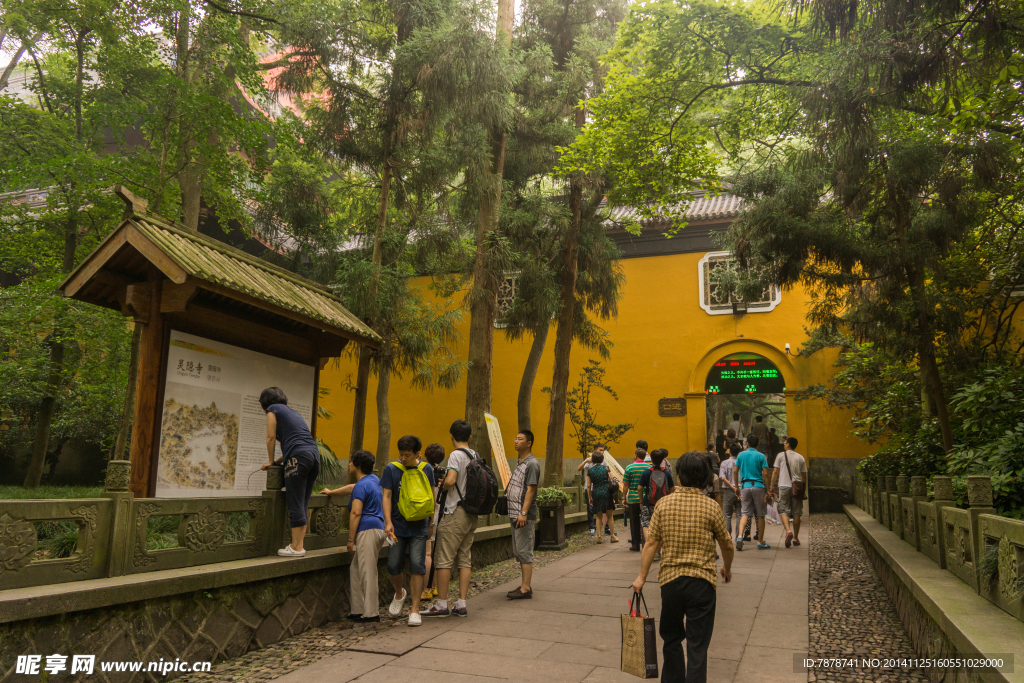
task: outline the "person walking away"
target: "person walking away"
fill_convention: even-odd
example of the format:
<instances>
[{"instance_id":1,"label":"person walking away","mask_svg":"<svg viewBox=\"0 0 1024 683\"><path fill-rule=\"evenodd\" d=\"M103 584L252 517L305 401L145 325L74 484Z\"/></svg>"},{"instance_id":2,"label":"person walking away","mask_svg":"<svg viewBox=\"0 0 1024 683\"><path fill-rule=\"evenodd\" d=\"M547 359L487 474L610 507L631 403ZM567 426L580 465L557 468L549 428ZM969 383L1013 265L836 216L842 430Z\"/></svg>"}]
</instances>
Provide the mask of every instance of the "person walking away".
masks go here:
<instances>
[{"instance_id":1,"label":"person walking away","mask_svg":"<svg viewBox=\"0 0 1024 683\"><path fill-rule=\"evenodd\" d=\"M704 492L706 496L714 500L721 509L722 501L722 489L720 479L718 475L719 467L718 459L716 454L710 450L705 452L705 456L707 460L709 469L712 474L711 481L705 488Z\"/></svg>"},{"instance_id":2,"label":"person walking away","mask_svg":"<svg viewBox=\"0 0 1024 683\"><path fill-rule=\"evenodd\" d=\"M641 500L641 524L646 542L651 517L656 504L666 496L672 493L675 487L671 469L664 466L668 458L668 449L661 448L651 452L652 467L643 473L640 480Z\"/></svg>"},{"instance_id":3,"label":"person walking away","mask_svg":"<svg viewBox=\"0 0 1024 683\"><path fill-rule=\"evenodd\" d=\"M522 581L520 586L507 593L508 599L532 599L533 552L535 540L535 529L538 516L538 505L536 499L537 490L540 479L540 466L532 452L534 433L529 430L521 430L514 439L514 447L518 454L518 463L510 478L507 494L509 515L512 532L512 541L513 555L521 567Z\"/></svg>"},{"instance_id":4,"label":"person walking away","mask_svg":"<svg viewBox=\"0 0 1024 683\"><path fill-rule=\"evenodd\" d=\"M309 514L309 502L320 468L319 449L304 419L287 405L287 397L279 387L270 387L262 390L259 401L266 414L266 444L269 461L262 466L261 470L265 471L275 463L276 443L281 443L282 459L276 462L284 464L285 491L291 530L291 544L277 551L279 556L300 557L305 555L304 538L308 530Z\"/></svg>"},{"instance_id":5,"label":"person walking away","mask_svg":"<svg viewBox=\"0 0 1024 683\"><path fill-rule=\"evenodd\" d=\"M577 468L577 472L582 472L582 482L585 491L587 485L587 481L588 471L593 464L592 457L586 457ZM587 501L586 505L587 511L587 519L591 537L596 534L594 512L592 507ZM597 444L594 448L593 453L604 453L606 447L602 444Z\"/></svg>"},{"instance_id":6,"label":"person walking away","mask_svg":"<svg viewBox=\"0 0 1024 683\"><path fill-rule=\"evenodd\" d=\"M787 437L785 450L777 455L772 474L772 491L778 485L778 509L782 523L786 532L785 547L797 546L801 545L799 538L800 520L803 513L803 499L793 499L792 494L793 481L804 481L804 490L807 490L808 473L805 458L795 451L799 441L794 437Z\"/></svg>"},{"instance_id":7,"label":"person walking away","mask_svg":"<svg viewBox=\"0 0 1024 683\"><path fill-rule=\"evenodd\" d=\"M757 435L751 434L748 438L749 448L738 455L733 473L733 481L741 490L742 514L739 528L744 529L749 519L756 518L756 527L759 541L758 550L771 548L764 538L764 520L767 510L768 499L765 482L768 481L768 464L764 454L757 449L759 442ZM744 538L738 535L736 539L736 550L742 550Z\"/></svg>"},{"instance_id":8,"label":"person walking away","mask_svg":"<svg viewBox=\"0 0 1024 683\"><path fill-rule=\"evenodd\" d=\"M389 615L398 618L410 591L412 596L408 625L412 627L422 625L419 609L426 570L426 541L431 532L435 504L433 494L435 484L432 467L420 461L421 439L412 435L405 435L398 440L399 459L397 463L389 463L382 473L381 482L386 536L394 541L388 551L387 568L394 591L394 597L389 607ZM410 585L409 591L405 591L403 571L407 554L409 559Z\"/></svg>"},{"instance_id":9,"label":"person walking away","mask_svg":"<svg viewBox=\"0 0 1024 683\"><path fill-rule=\"evenodd\" d=\"M425 557L425 572L429 577L433 559L434 543L436 535L436 528L441 510L440 505L440 488L439 483L443 477L444 469L440 466L446 455L442 445L438 443L431 443L423 452L433 474L435 507L430 527L430 534L426 542ZM426 586L421 596L421 600L430 600L437 596L436 576L430 585Z\"/></svg>"},{"instance_id":10,"label":"person walking away","mask_svg":"<svg viewBox=\"0 0 1024 683\"><path fill-rule=\"evenodd\" d=\"M346 490L351 489L348 541L346 547L347 552L354 555L350 568L350 620L361 622L379 622L379 603L378 558L385 541L385 523L383 509L383 498L379 478L372 472L376 457L367 451L359 449L349 458L349 477L356 479L355 485L324 492L330 495L343 495Z\"/></svg>"},{"instance_id":11,"label":"person walking away","mask_svg":"<svg viewBox=\"0 0 1024 683\"><path fill-rule=\"evenodd\" d=\"M723 562L720 572L724 583L730 582L734 551L719 507L702 493L712 473L703 452L691 451L680 457L676 464L677 487L672 494L661 499L656 505L649 529L649 538L642 554L640 572L632 587L637 592L642 591L656 554L662 552L658 578L661 594L660 634L664 642L663 653L662 683L707 683L707 652L713 632L717 598L715 542L720 550ZM685 655L681 643L686 639Z\"/></svg>"},{"instance_id":12,"label":"person walking away","mask_svg":"<svg viewBox=\"0 0 1024 683\"><path fill-rule=\"evenodd\" d=\"M729 423L727 427L727 434L730 429L733 432L732 437L734 438L743 439L745 435L745 430L741 421L739 413L734 413L732 422Z\"/></svg>"},{"instance_id":13,"label":"person walking away","mask_svg":"<svg viewBox=\"0 0 1024 683\"><path fill-rule=\"evenodd\" d=\"M437 601L419 614L426 617L468 616L466 601L471 580L472 568L471 546L478 523L478 516L467 511L462 504L462 497L466 493L468 469L474 459L479 460L478 454L469 448L468 441L472 433L471 425L466 420L457 420L449 427L453 448L449 456L445 480L441 486L447 493L446 503L437 527L436 579L438 594ZM454 607L450 609L448 605L448 592L451 573L454 568L458 568L459 584L459 596Z\"/></svg>"},{"instance_id":14,"label":"person walking away","mask_svg":"<svg viewBox=\"0 0 1024 683\"><path fill-rule=\"evenodd\" d=\"M635 454L634 462L626 467L622 484L622 492L629 516L631 541L630 550L639 553L643 541L641 521L640 478L644 472L650 469L650 465L644 461L647 456L646 448L637 446Z\"/></svg>"},{"instance_id":15,"label":"person walking away","mask_svg":"<svg viewBox=\"0 0 1024 683\"><path fill-rule=\"evenodd\" d=\"M751 427L750 432L750 436L756 436L758 440L758 450L764 454L767 458L771 453L771 440L767 425L763 421L763 416L757 415L755 418L755 422Z\"/></svg>"},{"instance_id":16,"label":"person walking away","mask_svg":"<svg viewBox=\"0 0 1024 683\"><path fill-rule=\"evenodd\" d=\"M720 464L719 475L721 485L723 513L726 526L730 533L730 538L740 536L739 517L740 488L733 483L733 474L737 455L743 450L737 442L729 446L728 457ZM736 527L733 535L734 521Z\"/></svg>"},{"instance_id":17,"label":"person walking away","mask_svg":"<svg viewBox=\"0 0 1024 683\"><path fill-rule=\"evenodd\" d=\"M771 443L769 451L769 456L779 453L783 448L783 442L780 440L775 427L769 429L769 436Z\"/></svg>"},{"instance_id":18,"label":"person walking away","mask_svg":"<svg viewBox=\"0 0 1024 683\"><path fill-rule=\"evenodd\" d=\"M728 456L727 437L724 429L719 429L715 439L715 450L718 455L720 461L725 460Z\"/></svg>"},{"instance_id":19,"label":"person walking away","mask_svg":"<svg viewBox=\"0 0 1024 683\"><path fill-rule=\"evenodd\" d=\"M611 476L608 468L604 463L604 453L594 453L591 457L593 463L588 472L588 486L587 490L588 500L593 508L597 525L596 543L602 543L602 532L606 524L610 530L610 542L617 543L618 539L614 532L614 515L615 505L612 498L611 486L615 485L615 481Z\"/></svg>"}]
</instances>

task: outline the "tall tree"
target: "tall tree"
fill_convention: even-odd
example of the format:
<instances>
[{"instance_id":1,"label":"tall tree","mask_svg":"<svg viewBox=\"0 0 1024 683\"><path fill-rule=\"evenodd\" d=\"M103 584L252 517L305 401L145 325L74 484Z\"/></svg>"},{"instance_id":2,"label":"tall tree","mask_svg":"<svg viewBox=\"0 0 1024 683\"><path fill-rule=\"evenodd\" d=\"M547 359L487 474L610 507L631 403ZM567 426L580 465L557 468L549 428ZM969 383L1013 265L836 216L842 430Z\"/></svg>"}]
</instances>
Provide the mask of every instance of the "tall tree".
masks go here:
<instances>
[{"instance_id":1,"label":"tall tree","mask_svg":"<svg viewBox=\"0 0 1024 683\"><path fill-rule=\"evenodd\" d=\"M284 32L295 51L281 60L287 67L279 79L283 86L301 93L318 93L305 107L303 140L325 152L337 175L354 180L351 189L368 180L374 185L374 208L363 212L368 228L369 271L360 271L363 279L346 278L344 295L359 303L353 307L372 327L386 331L386 345L376 356L364 347L359 352L351 449L362 448L370 369L378 370L378 454L385 460L390 439L387 400L392 374L412 369L414 382L443 384L459 374L440 369L434 380L423 374L434 347L443 348L449 341L450 316L439 314L430 319L416 293L398 283L414 251L439 242L430 237L432 223L448 224L448 198L467 162L452 139L454 123L461 115L475 123L482 120L472 114L482 106L473 99L493 88L488 81L496 75L490 39L480 25L479 7L474 3L432 3L389 0L377 3L337 3L326 7L336 21L322 23L323 7L307 8L316 21L290 20L295 29ZM439 241L451 245L451 229ZM433 345L426 343L425 336L437 332ZM335 24L350 27L344 32L334 32ZM359 190L359 204L367 197Z\"/></svg>"},{"instance_id":2,"label":"tall tree","mask_svg":"<svg viewBox=\"0 0 1024 683\"><path fill-rule=\"evenodd\" d=\"M732 189L750 200L750 209L734 226L726 242L744 261L748 294L768 284L803 283L819 295L809 320L828 334L840 328L914 360L929 413L938 421L947 454L954 444L939 356L942 316L930 284L943 278L943 264L957 243L986 220L989 199L1013 166L1021 126L1014 112L1020 104L1019 15L1007 7L978 3L944 4L876 0L858 5L822 0L780 10L767 4L655 3L636 8L620 35L608 95L594 107L599 116L578 148L594 164L614 167L623 180L613 202L651 197L647 211L671 214L692 180L716 178L716 155L726 160L736 182Z\"/></svg>"},{"instance_id":3,"label":"tall tree","mask_svg":"<svg viewBox=\"0 0 1024 683\"><path fill-rule=\"evenodd\" d=\"M475 240L476 252L470 298L470 321L466 399L466 419L472 426L471 446L485 460L490 458L490 447L484 415L491 407L493 355L493 330L496 314L498 281L492 252L498 225L499 211L501 204L507 130L507 123L499 120L486 131L490 154L476 170L475 180L478 186L479 204L475 228ZM511 51L515 0L497 0L496 45L507 51Z\"/></svg>"}]
</instances>

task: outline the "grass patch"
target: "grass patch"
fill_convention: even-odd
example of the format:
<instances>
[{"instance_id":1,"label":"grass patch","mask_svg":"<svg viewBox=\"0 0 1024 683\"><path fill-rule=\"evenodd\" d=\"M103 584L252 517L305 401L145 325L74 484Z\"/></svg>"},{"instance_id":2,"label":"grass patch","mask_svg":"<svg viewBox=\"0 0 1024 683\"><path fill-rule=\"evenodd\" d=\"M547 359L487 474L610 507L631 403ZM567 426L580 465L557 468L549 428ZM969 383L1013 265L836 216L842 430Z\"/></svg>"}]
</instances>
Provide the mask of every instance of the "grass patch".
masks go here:
<instances>
[{"instance_id":1,"label":"grass patch","mask_svg":"<svg viewBox=\"0 0 1024 683\"><path fill-rule=\"evenodd\" d=\"M178 540L178 530L182 515L169 515L167 516L154 516L147 519L146 547L147 551L179 547Z\"/></svg>"},{"instance_id":2,"label":"grass patch","mask_svg":"<svg viewBox=\"0 0 1024 683\"><path fill-rule=\"evenodd\" d=\"M103 493L103 486L88 487L80 486L45 486L29 489L19 486L0 486L0 500L29 500L99 498Z\"/></svg>"},{"instance_id":3,"label":"grass patch","mask_svg":"<svg viewBox=\"0 0 1024 683\"><path fill-rule=\"evenodd\" d=\"M248 540L250 536L249 532L251 515L247 512L236 512L232 513L225 513L227 525L225 543L240 542Z\"/></svg>"}]
</instances>

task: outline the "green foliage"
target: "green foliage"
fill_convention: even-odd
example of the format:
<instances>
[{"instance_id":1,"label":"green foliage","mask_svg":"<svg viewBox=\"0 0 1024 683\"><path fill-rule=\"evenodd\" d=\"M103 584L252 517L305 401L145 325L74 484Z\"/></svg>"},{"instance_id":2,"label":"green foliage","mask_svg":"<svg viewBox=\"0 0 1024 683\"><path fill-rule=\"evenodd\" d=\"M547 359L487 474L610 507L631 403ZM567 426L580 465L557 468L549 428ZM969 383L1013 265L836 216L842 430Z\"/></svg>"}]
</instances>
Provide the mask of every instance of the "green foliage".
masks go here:
<instances>
[{"instance_id":1,"label":"green foliage","mask_svg":"<svg viewBox=\"0 0 1024 683\"><path fill-rule=\"evenodd\" d=\"M994 504L1001 514L1024 519L1024 397L1024 373L1019 366L997 366L981 371L975 381L961 388L950 400L956 445L948 458L944 457L938 427L934 420L928 420L916 429L912 419L887 432L886 447L862 461L858 468L865 481L874 484L878 475L914 474L927 476L945 474L953 477L955 500L964 507L967 503L966 476L977 474L989 475L992 479ZM870 403L860 409L870 416Z\"/></svg>"},{"instance_id":2,"label":"green foliage","mask_svg":"<svg viewBox=\"0 0 1024 683\"><path fill-rule=\"evenodd\" d=\"M14 428L0 432L0 453L12 454L24 451L31 442L34 431L20 426L34 426L36 411L47 386L49 346L56 341L65 342L64 379L59 386L51 431L51 445L58 455L60 446L72 439L108 446L116 428L116 420L111 424L110 415L120 415L128 372L131 332L130 324L119 314L64 298L55 291L61 277L44 278L35 276L16 286L0 289L0 405L4 406L2 418ZM54 331L54 319L61 319L61 330Z\"/></svg>"},{"instance_id":3,"label":"green foliage","mask_svg":"<svg viewBox=\"0 0 1024 683\"><path fill-rule=\"evenodd\" d=\"M957 445L950 458L949 473L954 475L987 474L992 476L994 503L1002 512L1024 519L1024 367L991 367L981 374L978 380L962 388L951 400L951 405L958 419Z\"/></svg>"},{"instance_id":4,"label":"green foliage","mask_svg":"<svg viewBox=\"0 0 1024 683\"><path fill-rule=\"evenodd\" d=\"M578 450L582 457L586 458L592 450L594 445L600 443L606 444L617 443L623 435L635 427L635 423L605 424L597 423L598 412L592 401L592 393L596 390L606 392L613 400L618 400L617 395L611 387L604 384L605 370L599 361L591 359L581 372L579 382L567 393L566 406L566 413L573 428ZM545 387L543 391L550 393L550 387Z\"/></svg>"},{"instance_id":5,"label":"green foliage","mask_svg":"<svg viewBox=\"0 0 1024 683\"><path fill-rule=\"evenodd\" d=\"M567 493L559 487L555 486L538 488L535 501L540 505L552 505L562 501L564 505L571 505L573 500L572 495Z\"/></svg>"}]
</instances>

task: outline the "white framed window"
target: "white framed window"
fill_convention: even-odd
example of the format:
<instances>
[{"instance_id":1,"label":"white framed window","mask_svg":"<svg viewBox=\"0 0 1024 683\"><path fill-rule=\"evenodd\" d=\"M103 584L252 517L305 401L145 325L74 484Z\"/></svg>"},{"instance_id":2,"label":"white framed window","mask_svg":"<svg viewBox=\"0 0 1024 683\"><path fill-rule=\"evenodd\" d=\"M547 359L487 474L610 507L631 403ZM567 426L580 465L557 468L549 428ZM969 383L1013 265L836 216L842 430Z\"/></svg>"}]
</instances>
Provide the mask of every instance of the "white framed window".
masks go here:
<instances>
[{"instance_id":1,"label":"white framed window","mask_svg":"<svg viewBox=\"0 0 1024 683\"><path fill-rule=\"evenodd\" d=\"M743 301L734 293L730 293L732 289L731 285L738 276L738 262L730 251L708 252L699 262L699 292L701 308L710 315L731 315L733 311L732 301ZM771 312L781 301L781 291L776 287L765 288L759 300L747 302L747 313Z\"/></svg>"},{"instance_id":2,"label":"white framed window","mask_svg":"<svg viewBox=\"0 0 1024 683\"><path fill-rule=\"evenodd\" d=\"M497 302L494 327L500 329L506 327L505 323L501 322L510 309L515 298L518 272L514 273L508 273L503 276L499 282L497 294Z\"/></svg>"}]
</instances>

